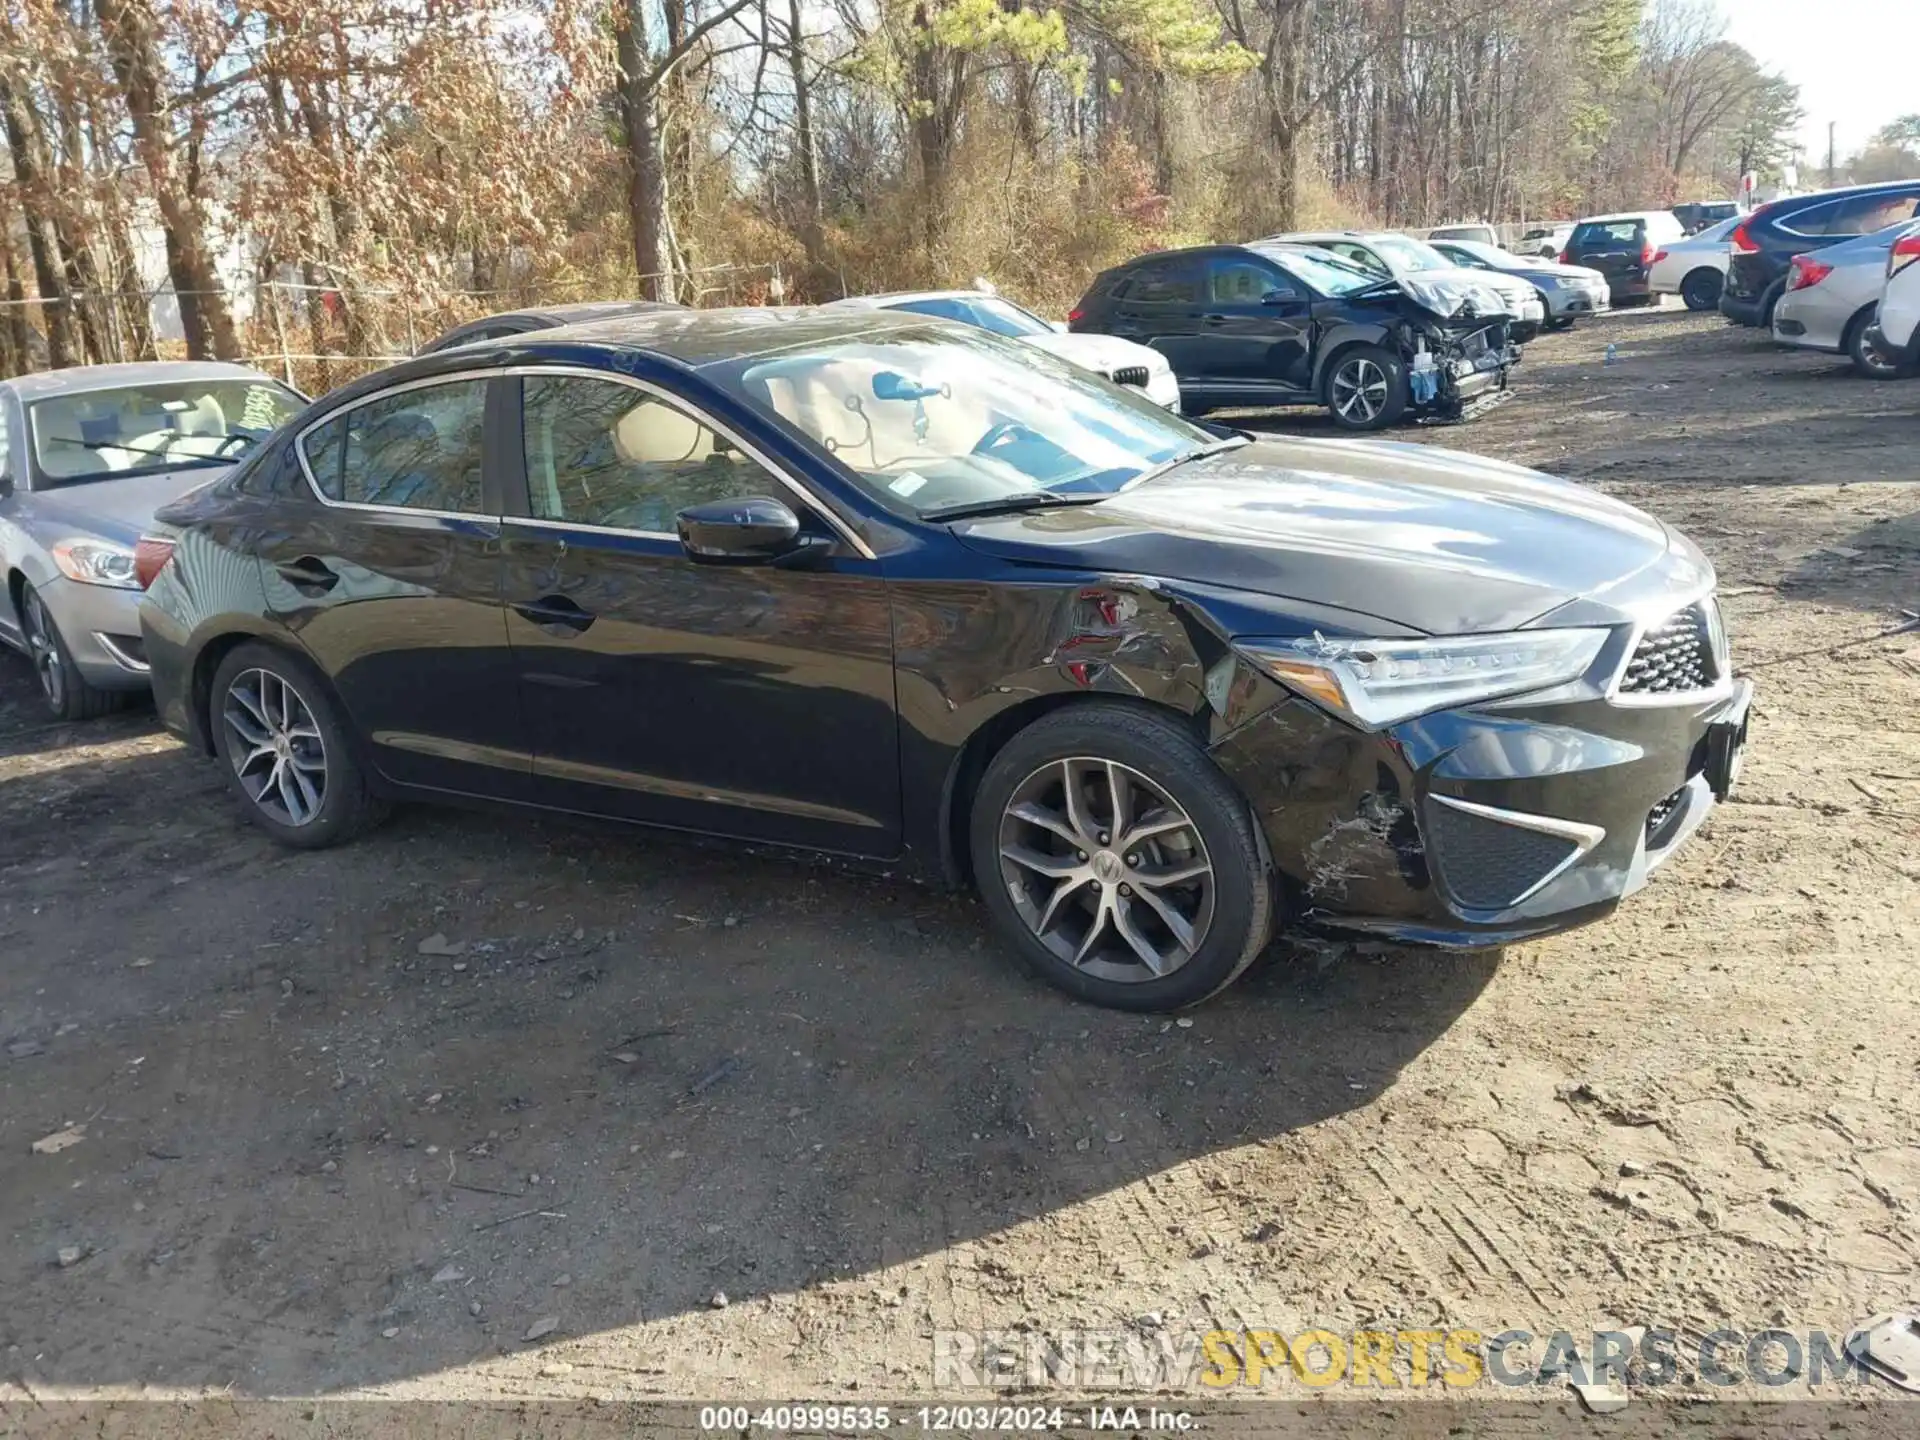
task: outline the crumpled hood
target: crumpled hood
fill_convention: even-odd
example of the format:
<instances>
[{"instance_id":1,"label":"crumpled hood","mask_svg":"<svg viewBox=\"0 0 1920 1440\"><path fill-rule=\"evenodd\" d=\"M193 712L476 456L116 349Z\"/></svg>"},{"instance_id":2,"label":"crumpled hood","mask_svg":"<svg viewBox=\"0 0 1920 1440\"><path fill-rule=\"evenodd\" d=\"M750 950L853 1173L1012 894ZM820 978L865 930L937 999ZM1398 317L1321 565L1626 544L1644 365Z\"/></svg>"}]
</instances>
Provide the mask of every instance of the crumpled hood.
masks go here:
<instances>
[{"instance_id":1,"label":"crumpled hood","mask_svg":"<svg viewBox=\"0 0 1920 1440\"><path fill-rule=\"evenodd\" d=\"M232 467L223 465L187 468L152 474L71 484L48 490L16 495L17 520L45 545L73 536L93 537L131 545L151 526L155 510L196 489L221 479Z\"/></svg>"},{"instance_id":2,"label":"crumpled hood","mask_svg":"<svg viewBox=\"0 0 1920 1440\"><path fill-rule=\"evenodd\" d=\"M1490 317L1498 314L1517 315L1521 300L1533 294L1532 287L1524 281L1490 272L1460 268L1449 270L1438 269L1409 273L1395 277L1400 288L1423 307L1444 318L1452 318L1463 313L1470 307L1476 316Z\"/></svg>"},{"instance_id":3,"label":"crumpled hood","mask_svg":"<svg viewBox=\"0 0 1920 1440\"><path fill-rule=\"evenodd\" d=\"M1074 364L1106 374L1123 367L1143 366L1154 372L1168 367L1164 356L1152 348L1115 336L1077 332L1036 334L1022 337L1023 342L1058 356Z\"/></svg>"},{"instance_id":4,"label":"crumpled hood","mask_svg":"<svg viewBox=\"0 0 1920 1440\"><path fill-rule=\"evenodd\" d=\"M1468 633L1515 628L1577 597L1599 597L1668 555L1673 539L1659 521L1592 490L1503 462L1401 442L1271 438L1197 461L1097 504L955 522L956 537L977 550L1020 562L1165 578L1256 592L1371 615L1427 633Z\"/></svg>"}]
</instances>

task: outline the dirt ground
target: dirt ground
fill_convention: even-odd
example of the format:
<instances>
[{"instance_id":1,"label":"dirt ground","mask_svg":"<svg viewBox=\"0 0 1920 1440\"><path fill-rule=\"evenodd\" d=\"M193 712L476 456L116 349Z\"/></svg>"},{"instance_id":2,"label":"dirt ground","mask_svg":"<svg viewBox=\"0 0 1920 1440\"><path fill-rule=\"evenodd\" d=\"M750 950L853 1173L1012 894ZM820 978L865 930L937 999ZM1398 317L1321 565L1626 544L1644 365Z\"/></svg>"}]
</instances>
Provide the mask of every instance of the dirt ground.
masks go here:
<instances>
[{"instance_id":1,"label":"dirt ground","mask_svg":"<svg viewBox=\"0 0 1920 1440\"><path fill-rule=\"evenodd\" d=\"M1150 1311L1169 1329L1409 1326L1844 1328L1920 1297L1920 985L1920 633L1886 634L1920 606L1920 383L1874 384L1711 319L1667 311L1614 317L1530 347L1515 402L1465 427L1408 433L1597 484L1691 532L1718 564L1737 661L1760 685L1744 789L1654 882L1607 923L1493 956L1289 949L1180 1024L1089 1010L1021 978L969 899L552 821L410 808L365 842L324 855L281 852L242 820L215 773L136 712L91 726L48 726L17 656L0 668L0 1397L150 1393L909 1398L931 1394L936 1329L1134 1327ZM53 1155L29 1145L73 1123L85 1138Z\"/></svg>"}]
</instances>

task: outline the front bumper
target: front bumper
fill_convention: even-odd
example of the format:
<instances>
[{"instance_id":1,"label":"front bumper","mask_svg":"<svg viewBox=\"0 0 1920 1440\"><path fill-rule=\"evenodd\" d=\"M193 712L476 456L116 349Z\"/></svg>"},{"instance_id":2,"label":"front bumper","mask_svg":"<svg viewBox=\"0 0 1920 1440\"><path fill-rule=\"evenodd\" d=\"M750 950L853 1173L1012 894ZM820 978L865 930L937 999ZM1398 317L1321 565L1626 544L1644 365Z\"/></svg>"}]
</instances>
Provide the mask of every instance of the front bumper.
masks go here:
<instances>
[{"instance_id":1,"label":"front bumper","mask_svg":"<svg viewBox=\"0 0 1920 1440\"><path fill-rule=\"evenodd\" d=\"M138 614L140 591L77 582L60 576L35 586L83 678L97 689L135 692L149 687L149 674Z\"/></svg>"},{"instance_id":2,"label":"front bumper","mask_svg":"<svg viewBox=\"0 0 1920 1440\"><path fill-rule=\"evenodd\" d=\"M1143 393L1154 402L1177 414L1181 412L1182 402L1177 378L1170 369L1151 372Z\"/></svg>"},{"instance_id":3,"label":"front bumper","mask_svg":"<svg viewBox=\"0 0 1920 1440\"><path fill-rule=\"evenodd\" d=\"M1369 935L1394 942L1482 948L1552 933L1603 918L1681 848L1736 778L1752 687L1746 680L1722 679L1713 688L1651 703L1643 699L1516 700L1433 714L1372 734L1347 725L1302 699L1288 697L1217 742L1213 756L1249 797L1303 922L1325 930Z\"/></svg>"},{"instance_id":4,"label":"front bumper","mask_svg":"<svg viewBox=\"0 0 1920 1440\"><path fill-rule=\"evenodd\" d=\"M1544 291L1549 317L1555 321L1607 313L1611 309L1609 289L1605 286L1593 287L1560 286Z\"/></svg>"}]
</instances>

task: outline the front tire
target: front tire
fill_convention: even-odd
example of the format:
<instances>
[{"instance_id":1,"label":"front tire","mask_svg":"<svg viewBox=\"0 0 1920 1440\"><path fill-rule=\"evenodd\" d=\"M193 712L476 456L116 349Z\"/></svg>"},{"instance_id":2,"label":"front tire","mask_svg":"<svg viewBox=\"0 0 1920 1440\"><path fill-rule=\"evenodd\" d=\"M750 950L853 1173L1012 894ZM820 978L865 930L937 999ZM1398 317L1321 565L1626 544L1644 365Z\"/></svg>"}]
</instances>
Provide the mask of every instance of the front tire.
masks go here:
<instances>
[{"instance_id":1,"label":"front tire","mask_svg":"<svg viewBox=\"0 0 1920 1440\"><path fill-rule=\"evenodd\" d=\"M1357 434L1382 430L1399 422L1409 403L1409 385L1403 361L1379 346L1359 345L1339 353L1328 370L1322 396L1335 426Z\"/></svg>"},{"instance_id":2,"label":"front tire","mask_svg":"<svg viewBox=\"0 0 1920 1440\"><path fill-rule=\"evenodd\" d=\"M1178 719L1124 705L1092 701L1055 712L1018 733L990 762L972 798L970 845L976 886L998 928L1029 971L1081 1000L1130 1011L1168 1011L1199 1003L1235 980L1267 945L1274 925L1276 888L1245 801Z\"/></svg>"},{"instance_id":3,"label":"front tire","mask_svg":"<svg viewBox=\"0 0 1920 1440\"><path fill-rule=\"evenodd\" d=\"M1725 277L1715 269L1704 267L1686 274L1679 292L1688 311L1699 312L1717 310Z\"/></svg>"},{"instance_id":4,"label":"front tire","mask_svg":"<svg viewBox=\"0 0 1920 1440\"><path fill-rule=\"evenodd\" d=\"M331 692L315 669L283 650L246 642L224 658L213 679L208 720L229 783L251 819L277 841L292 848L318 849L344 842L382 820L388 807L369 790L354 738Z\"/></svg>"},{"instance_id":5,"label":"front tire","mask_svg":"<svg viewBox=\"0 0 1920 1440\"><path fill-rule=\"evenodd\" d=\"M100 718L124 706L126 694L93 686L80 672L69 649L42 597L31 584L22 584L19 609L22 635L43 696L51 712L61 721L76 722Z\"/></svg>"}]
</instances>

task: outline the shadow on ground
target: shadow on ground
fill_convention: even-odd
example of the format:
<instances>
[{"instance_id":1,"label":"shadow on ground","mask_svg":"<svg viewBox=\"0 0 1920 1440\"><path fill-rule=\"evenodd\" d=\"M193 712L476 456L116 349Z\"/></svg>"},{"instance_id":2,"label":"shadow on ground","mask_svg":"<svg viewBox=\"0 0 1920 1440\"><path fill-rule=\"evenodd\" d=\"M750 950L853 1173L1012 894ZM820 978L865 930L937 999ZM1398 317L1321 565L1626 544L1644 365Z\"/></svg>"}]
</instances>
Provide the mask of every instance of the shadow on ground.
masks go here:
<instances>
[{"instance_id":1,"label":"shadow on ground","mask_svg":"<svg viewBox=\"0 0 1920 1440\"><path fill-rule=\"evenodd\" d=\"M280 851L241 821L213 768L125 717L108 727L133 753L60 763L90 732L75 726L33 755L41 768L0 782L0 1146L0 1212L9 1220L0 1248L0 1349L37 1388L148 1384L289 1393L378 1384L512 1350L542 1316L567 1337L885 1269L1247 1142L1274 1140L1369 1101L1470 1004L1496 968L1494 958L1401 954L1331 964L1283 955L1183 1025L1078 1007L1016 974L970 900L815 868L542 820L410 808L357 846L313 855ZM1186 1168L1144 1242L1181 1255L1286 1213L1287 1195L1219 1199L1200 1169ZM28 1147L73 1123L85 1139L52 1155Z\"/></svg>"}]
</instances>

